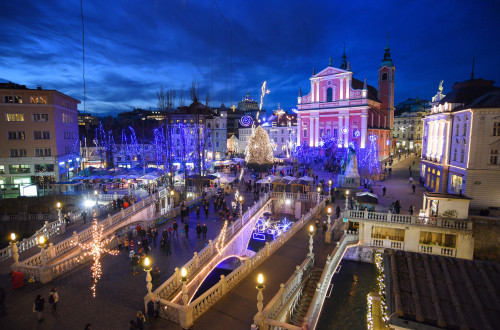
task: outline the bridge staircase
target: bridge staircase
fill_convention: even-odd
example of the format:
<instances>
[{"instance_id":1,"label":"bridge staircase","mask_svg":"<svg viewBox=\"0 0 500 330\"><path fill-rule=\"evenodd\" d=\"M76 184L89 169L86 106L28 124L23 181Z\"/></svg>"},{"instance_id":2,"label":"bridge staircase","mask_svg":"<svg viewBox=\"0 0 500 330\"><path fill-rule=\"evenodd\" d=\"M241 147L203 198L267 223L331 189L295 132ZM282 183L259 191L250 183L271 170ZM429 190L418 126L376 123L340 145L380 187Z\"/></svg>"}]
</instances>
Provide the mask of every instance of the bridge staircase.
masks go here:
<instances>
[{"instance_id":1,"label":"bridge staircase","mask_svg":"<svg viewBox=\"0 0 500 330\"><path fill-rule=\"evenodd\" d=\"M317 286L317 285L320 280L323 269L317 267L313 267L311 271L306 282L296 306L293 310L290 319L290 323L299 327L301 326L307 313L313 299Z\"/></svg>"}]
</instances>

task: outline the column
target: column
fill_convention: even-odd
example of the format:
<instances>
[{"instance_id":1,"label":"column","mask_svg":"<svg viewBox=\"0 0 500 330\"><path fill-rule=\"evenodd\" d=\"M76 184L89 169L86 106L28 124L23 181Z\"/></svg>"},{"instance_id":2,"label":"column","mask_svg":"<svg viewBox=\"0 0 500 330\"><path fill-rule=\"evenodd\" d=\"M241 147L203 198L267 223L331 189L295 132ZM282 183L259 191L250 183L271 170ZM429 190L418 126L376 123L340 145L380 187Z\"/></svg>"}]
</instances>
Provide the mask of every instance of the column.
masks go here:
<instances>
[{"instance_id":1,"label":"column","mask_svg":"<svg viewBox=\"0 0 500 330\"><path fill-rule=\"evenodd\" d=\"M319 115L318 113L316 118L315 116L315 146L318 147L319 145Z\"/></svg>"},{"instance_id":2,"label":"column","mask_svg":"<svg viewBox=\"0 0 500 330\"><path fill-rule=\"evenodd\" d=\"M313 147L314 145L314 116L313 118L311 113L309 119L310 121L309 126L310 130L309 135L309 146Z\"/></svg>"},{"instance_id":3,"label":"column","mask_svg":"<svg viewBox=\"0 0 500 330\"><path fill-rule=\"evenodd\" d=\"M339 115L338 118L339 119L338 124L338 134L337 138L343 138L342 135L343 120L343 116ZM338 146L339 147L341 148L342 146L343 145L339 143Z\"/></svg>"},{"instance_id":4,"label":"column","mask_svg":"<svg viewBox=\"0 0 500 330\"><path fill-rule=\"evenodd\" d=\"M313 81L311 79L311 103L315 102L315 85Z\"/></svg>"},{"instance_id":5,"label":"column","mask_svg":"<svg viewBox=\"0 0 500 330\"><path fill-rule=\"evenodd\" d=\"M344 147L347 148L349 143L349 134L351 133L349 127L350 129L349 119L349 115L346 115L344 121L344 127L346 127L348 128L347 132L343 135L344 143Z\"/></svg>"},{"instance_id":6,"label":"column","mask_svg":"<svg viewBox=\"0 0 500 330\"><path fill-rule=\"evenodd\" d=\"M301 117L300 113L298 113L297 116L297 146L300 146L301 144L302 134Z\"/></svg>"},{"instance_id":7,"label":"column","mask_svg":"<svg viewBox=\"0 0 500 330\"><path fill-rule=\"evenodd\" d=\"M341 100L344 99L344 81L343 77L340 77L340 98Z\"/></svg>"},{"instance_id":8,"label":"column","mask_svg":"<svg viewBox=\"0 0 500 330\"><path fill-rule=\"evenodd\" d=\"M316 84L316 102L319 102L320 101L319 94L320 84L319 86L319 81L317 81Z\"/></svg>"},{"instance_id":9,"label":"column","mask_svg":"<svg viewBox=\"0 0 500 330\"><path fill-rule=\"evenodd\" d=\"M366 147L367 133L367 116L366 114L362 114L361 117L361 148L365 148Z\"/></svg>"}]
</instances>

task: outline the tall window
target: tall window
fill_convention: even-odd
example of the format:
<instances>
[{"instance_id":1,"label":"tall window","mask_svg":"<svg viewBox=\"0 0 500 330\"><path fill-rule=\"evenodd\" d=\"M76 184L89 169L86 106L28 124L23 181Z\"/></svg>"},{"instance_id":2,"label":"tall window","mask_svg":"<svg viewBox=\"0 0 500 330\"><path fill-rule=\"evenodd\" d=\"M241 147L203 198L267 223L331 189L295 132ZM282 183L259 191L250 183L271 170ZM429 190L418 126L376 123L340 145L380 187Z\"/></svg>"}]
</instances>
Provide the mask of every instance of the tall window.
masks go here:
<instances>
[{"instance_id":1,"label":"tall window","mask_svg":"<svg viewBox=\"0 0 500 330\"><path fill-rule=\"evenodd\" d=\"M306 138L307 138L307 128L304 128L303 133L303 137Z\"/></svg>"},{"instance_id":2,"label":"tall window","mask_svg":"<svg viewBox=\"0 0 500 330\"><path fill-rule=\"evenodd\" d=\"M463 128L462 136L466 136L467 128L467 123L464 123Z\"/></svg>"},{"instance_id":3,"label":"tall window","mask_svg":"<svg viewBox=\"0 0 500 330\"><path fill-rule=\"evenodd\" d=\"M464 161L465 152L464 149L461 149L461 158L460 162L463 163Z\"/></svg>"},{"instance_id":4,"label":"tall window","mask_svg":"<svg viewBox=\"0 0 500 330\"><path fill-rule=\"evenodd\" d=\"M455 135L456 136L460 135L459 134L459 124L456 124Z\"/></svg>"},{"instance_id":5,"label":"tall window","mask_svg":"<svg viewBox=\"0 0 500 330\"><path fill-rule=\"evenodd\" d=\"M38 157L50 157L51 155L51 149L49 148L36 148L35 151L35 156Z\"/></svg>"},{"instance_id":6,"label":"tall window","mask_svg":"<svg viewBox=\"0 0 500 330\"><path fill-rule=\"evenodd\" d=\"M22 104L22 97L20 96L5 96L4 98L4 102L7 103L11 103Z\"/></svg>"},{"instance_id":7,"label":"tall window","mask_svg":"<svg viewBox=\"0 0 500 330\"><path fill-rule=\"evenodd\" d=\"M12 122L19 121L24 121L24 114L20 113L15 113L11 114L6 114L6 121Z\"/></svg>"},{"instance_id":8,"label":"tall window","mask_svg":"<svg viewBox=\"0 0 500 330\"><path fill-rule=\"evenodd\" d=\"M453 155L453 161L456 161L457 159L457 150L455 147Z\"/></svg>"},{"instance_id":9,"label":"tall window","mask_svg":"<svg viewBox=\"0 0 500 330\"><path fill-rule=\"evenodd\" d=\"M500 136L500 122L494 122L493 127L493 136Z\"/></svg>"},{"instance_id":10,"label":"tall window","mask_svg":"<svg viewBox=\"0 0 500 330\"><path fill-rule=\"evenodd\" d=\"M386 81L387 79L387 73L383 73L382 78L383 81Z\"/></svg>"},{"instance_id":11,"label":"tall window","mask_svg":"<svg viewBox=\"0 0 500 330\"><path fill-rule=\"evenodd\" d=\"M71 124L73 121L73 119L71 115L69 114L63 113L62 115L63 123L67 124Z\"/></svg>"},{"instance_id":12,"label":"tall window","mask_svg":"<svg viewBox=\"0 0 500 330\"><path fill-rule=\"evenodd\" d=\"M9 149L9 153L10 157L27 157L27 154L26 149Z\"/></svg>"},{"instance_id":13,"label":"tall window","mask_svg":"<svg viewBox=\"0 0 500 330\"><path fill-rule=\"evenodd\" d=\"M338 129L333 129L334 137L337 137L338 135Z\"/></svg>"},{"instance_id":14,"label":"tall window","mask_svg":"<svg viewBox=\"0 0 500 330\"><path fill-rule=\"evenodd\" d=\"M497 165L498 163L498 149L492 149L490 152L490 164Z\"/></svg>"},{"instance_id":15,"label":"tall window","mask_svg":"<svg viewBox=\"0 0 500 330\"><path fill-rule=\"evenodd\" d=\"M333 98L333 90L332 88L328 88L327 91L327 100L325 101L329 102L332 102Z\"/></svg>"}]
</instances>

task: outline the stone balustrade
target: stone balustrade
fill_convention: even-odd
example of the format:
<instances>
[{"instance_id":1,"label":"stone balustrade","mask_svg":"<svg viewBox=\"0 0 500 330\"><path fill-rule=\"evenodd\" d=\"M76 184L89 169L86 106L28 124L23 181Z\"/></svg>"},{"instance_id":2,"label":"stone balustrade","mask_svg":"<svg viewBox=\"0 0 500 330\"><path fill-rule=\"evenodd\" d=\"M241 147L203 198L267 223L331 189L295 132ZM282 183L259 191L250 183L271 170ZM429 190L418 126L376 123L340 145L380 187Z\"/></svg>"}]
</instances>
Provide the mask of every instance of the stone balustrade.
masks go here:
<instances>
[{"instance_id":1,"label":"stone balustrade","mask_svg":"<svg viewBox=\"0 0 500 330\"><path fill-rule=\"evenodd\" d=\"M346 231L331 254L327 255L327 260L321 277L317 285L316 291L314 295L305 318L311 329L315 328L329 287L333 276L346 250L350 245L357 244L359 240L359 234L355 231Z\"/></svg>"},{"instance_id":2,"label":"stone balustrade","mask_svg":"<svg viewBox=\"0 0 500 330\"><path fill-rule=\"evenodd\" d=\"M398 223L402 224L426 226L462 230L472 230L472 221L467 219L458 219L439 217L424 217L416 215L407 215L388 213L371 212L355 210L347 210L342 214L342 218L346 218L350 221L356 222L365 220L392 223Z\"/></svg>"}]
</instances>

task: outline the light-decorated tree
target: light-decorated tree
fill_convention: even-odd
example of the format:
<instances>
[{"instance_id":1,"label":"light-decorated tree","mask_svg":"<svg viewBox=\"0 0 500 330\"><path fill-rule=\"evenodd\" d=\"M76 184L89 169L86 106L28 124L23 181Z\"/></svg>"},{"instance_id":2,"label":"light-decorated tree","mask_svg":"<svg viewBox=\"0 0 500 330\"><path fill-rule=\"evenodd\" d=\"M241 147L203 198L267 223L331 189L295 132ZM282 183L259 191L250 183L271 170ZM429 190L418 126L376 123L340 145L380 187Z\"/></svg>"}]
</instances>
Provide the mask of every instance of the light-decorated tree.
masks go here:
<instances>
[{"instance_id":1,"label":"light-decorated tree","mask_svg":"<svg viewBox=\"0 0 500 330\"><path fill-rule=\"evenodd\" d=\"M248 145L246 151L246 156L245 160L249 167L253 167L255 169L259 171L263 171L267 168L271 166L274 162L273 151L270 139L266 131L259 125L253 132L249 139Z\"/></svg>"}]
</instances>

